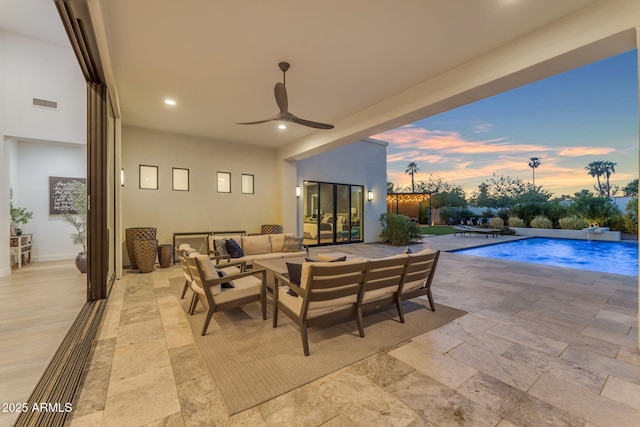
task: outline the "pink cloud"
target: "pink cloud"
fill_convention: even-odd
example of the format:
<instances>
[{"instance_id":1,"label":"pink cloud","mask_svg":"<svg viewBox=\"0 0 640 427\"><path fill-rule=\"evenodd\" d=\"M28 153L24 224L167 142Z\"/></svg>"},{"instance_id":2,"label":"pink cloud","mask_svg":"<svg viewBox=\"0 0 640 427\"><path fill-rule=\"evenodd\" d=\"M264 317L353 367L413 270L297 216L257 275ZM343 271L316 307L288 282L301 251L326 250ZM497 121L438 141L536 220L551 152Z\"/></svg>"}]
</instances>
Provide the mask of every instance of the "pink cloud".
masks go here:
<instances>
[{"instance_id":1,"label":"pink cloud","mask_svg":"<svg viewBox=\"0 0 640 427\"><path fill-rule=\"evenodd\" d=\"M560 147L558 150L558 155L563 156L572 157L592 155L606 155L616 151L614 148L608 147L588 147Z\"/></svg>"},{"instance_id":2,"label":"pink cloud","mask_svg":"<svg viewBox=\"0 0 640 427\"><path fill-rule=\"evenodd\" d=\"M506 138L499 138L475 141L464 139L458 132L442 131L434 131L409 125L374 136L371 138L385 140L399 149L413 149L433 151L450 154L489 154L518 152L523 153L538 153L551 151L552 148L540 145L509 143Z\"/></svg>"},{"instance_id":3,"label":"pink cloud","mask_svg":"<svg viewBox=\"0 0 640 427\"><path fill-rule=\"evenodd\" d=\"M581 146L577 147L534 144L520 144L507 138L499 138L471 140L458 132L423 129L414 125L407 125L372 137L389 142L388 167L388 180L401 187L410 187L411 177L404 172L409 161L417 162L420 169L415 177L416 182L428 179L429 174L440 177L446 181L463 186L468 194L493 175L503 175L521 179L526 182L532 182L532 170L528 166L529 157L541 157L542 165L534 171L536 184L558 194L571 194L582 189L592 189L596 180L586 174L584 167L590 160L599 160L608 155L622 156L624 150L608 147L595 147ZM624 173L621 160L612 159L622 165L611 180L622 187L638 176L633 173ZM637 145L628 143L630 153L637 153ZM488 130L489 126L480 125L476 129L476 134L483 130Z\"/></svg>"}]
</instances>

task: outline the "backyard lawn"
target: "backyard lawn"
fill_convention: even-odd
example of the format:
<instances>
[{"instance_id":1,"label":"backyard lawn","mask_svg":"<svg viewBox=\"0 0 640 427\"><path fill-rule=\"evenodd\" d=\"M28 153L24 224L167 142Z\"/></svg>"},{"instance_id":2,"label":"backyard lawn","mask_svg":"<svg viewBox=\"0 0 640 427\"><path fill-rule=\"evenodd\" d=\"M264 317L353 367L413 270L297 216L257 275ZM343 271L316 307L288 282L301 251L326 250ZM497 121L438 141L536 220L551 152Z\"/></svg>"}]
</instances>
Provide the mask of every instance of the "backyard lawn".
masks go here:
<instances>
[{"instance_id":1,"label":"backyard lawn","mask_svg":"<svg viewBox=\"0 0 640 427\"><path fill-rule=\"evenodd\" d=\"M421 233L424 235L437 235L437 236L449 234L453 234L456 230L448 226L443 225L441 226L420 226L421 228Z\"/></svg>"}]
</instances>

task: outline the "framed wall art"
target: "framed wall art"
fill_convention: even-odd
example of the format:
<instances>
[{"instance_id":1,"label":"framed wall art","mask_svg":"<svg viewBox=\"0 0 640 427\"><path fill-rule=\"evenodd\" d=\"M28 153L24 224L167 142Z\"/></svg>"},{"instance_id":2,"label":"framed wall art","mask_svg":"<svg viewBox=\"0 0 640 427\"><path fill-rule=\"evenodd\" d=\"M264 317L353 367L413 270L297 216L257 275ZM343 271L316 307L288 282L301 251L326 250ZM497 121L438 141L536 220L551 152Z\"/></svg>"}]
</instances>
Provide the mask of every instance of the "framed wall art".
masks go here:
<instances>
[{"instance_id":1,"label":"framed wall art","mask_svg":"<svg viewBox=\"0 0 640 427\"><path fill-rule=\"evenodd\" d=\"M231 173L227 172L217 172L217 192L222 193L231 193Z\"/></svg>"},{"instance_id":2,"label":"framed wall art","mask_svg":"<svg viewBox=\"0 0 640 427\"><path fill-rule=\"evenodd\" d=\"M254 175L250 174L242 174L241 177L241 193L246 194L254 194Z\"/></svg>"},{"instance_id":3,"label":"framed wall art","mask_svg":"<svg viewBox=\"0 0 640 427\"><path fill-rule=\"evenodd\" d=\"M173 167L172 170L172 187L173 191L189 191L189 169L178 168Z\"/></svg>"},{"instance_id":4,"label":"framed wall art","mask_svg":"<svg viewBox=\"0 0 640 427\"><path fill-rule=\"evenodd\" d=\"M73 209L73 203L72 190L74 182L80 182L86 186L86 178L54 177L49 177L49 214L62 214L67 211L73 214L78 213Z\"/></svg>"},{"instance_id":5,"label":"framed wall art","mask_svg":"<svg viewBox=\"0 0 640 427\"><path fill-rule=\"evenodd\" d=\"M139 189L145 189L158 190L158 166L143 165L139 165Z\"/></svg>"}]
</instances>

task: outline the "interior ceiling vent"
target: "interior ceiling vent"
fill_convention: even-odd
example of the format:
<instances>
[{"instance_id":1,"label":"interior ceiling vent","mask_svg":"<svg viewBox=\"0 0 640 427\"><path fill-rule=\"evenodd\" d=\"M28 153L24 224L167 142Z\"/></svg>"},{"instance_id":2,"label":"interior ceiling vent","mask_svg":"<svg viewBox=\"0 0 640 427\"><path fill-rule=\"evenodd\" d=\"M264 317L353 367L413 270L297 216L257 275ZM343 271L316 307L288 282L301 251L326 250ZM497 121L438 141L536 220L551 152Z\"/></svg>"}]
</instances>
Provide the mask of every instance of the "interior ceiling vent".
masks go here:
<instances>
[{"instance_id":1,"label":"interior ceiling vent","mask_svg":"<svg viewBox=\"0 0 640 427\"><path fill-rule=\"evenodd\" d=\"M58 103L57 101L45 100L46 99L33 98L32 106L33 105L34 106L58 110Z\"/></svg>"}]
</instances>

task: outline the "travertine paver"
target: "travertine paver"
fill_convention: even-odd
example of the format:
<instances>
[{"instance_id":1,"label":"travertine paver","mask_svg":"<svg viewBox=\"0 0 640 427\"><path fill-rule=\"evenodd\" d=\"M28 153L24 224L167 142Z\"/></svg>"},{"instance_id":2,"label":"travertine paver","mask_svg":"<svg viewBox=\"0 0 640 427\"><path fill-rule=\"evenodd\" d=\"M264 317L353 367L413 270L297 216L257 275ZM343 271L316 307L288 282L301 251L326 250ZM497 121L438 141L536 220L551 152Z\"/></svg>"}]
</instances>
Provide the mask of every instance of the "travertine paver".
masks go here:
<instances>
[{"instance_id":1,"label":"travertine paver","mask_svg":"<svg viewBox=\"0 0 640 427\"><path fill-rule=\"evenodd\" d=\"M436 302L462 309L470 313L396 348L372 357L229 418L213 381L203 366L193 341L186 335L184 313L177 309L177 297L170 292L168 278L182 276L179 265L145 275L129 273L114 287L96 351L77 399L70 425L185 425L304 425L308 426L409 425L484 425L495 426L558 425L635 426L640 418L640 356L637 349L637 278L486 259L442 252L433 287ZM444 250L487 243L484 236L445 236L424 238L424 244L412 246L414 252L426 247ZM339 251L372 258L394 255L405 249L383 245L340 245ZM146 352L146 368L130 358L136 353ZM334 251L335 247L313 248L311 254ZM140 407L135 400L153 403ZM501 236L495 242L513 239Z\"/></svg>"}]
</instances>

